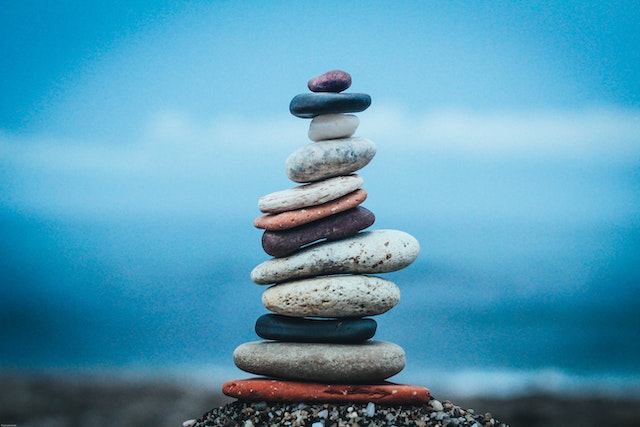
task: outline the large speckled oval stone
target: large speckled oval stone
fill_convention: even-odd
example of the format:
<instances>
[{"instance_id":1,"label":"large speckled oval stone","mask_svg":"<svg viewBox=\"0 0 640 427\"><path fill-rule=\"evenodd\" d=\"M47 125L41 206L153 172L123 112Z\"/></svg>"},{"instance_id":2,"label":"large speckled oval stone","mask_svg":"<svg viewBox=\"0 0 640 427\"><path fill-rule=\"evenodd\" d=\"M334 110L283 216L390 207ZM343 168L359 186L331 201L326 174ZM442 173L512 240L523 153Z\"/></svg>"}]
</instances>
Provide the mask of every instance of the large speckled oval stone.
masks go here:
<instances>
[{"instance_id":1,"label":"large speckled oval stone","mask_svg":"<svg viewBox=\"0 0 640 427\"><path fill-rule=\"evenodd\" d=\"M337 241L323 242L312 245L287 257L271 259L260 264L251 271L251 279L258 284L268 284L316 276L334 274L371 274L395 271L410 265L417 257L420 249L418 241L412 236L407 233L396 230L373 230L359 233L352 237Z\"/></svg>"},{"instance_id":2,"label":"large speckled oval stone","mask_svg":"<svg viewBox=\"0 0 640 427\"><path fill-rule=\"evenodd\" d=\"M371 98L368 94L356 93L339 93L323 92L321 93L306 93L297 95L291 100L289 108L291 113L296 116L302 118L312 118L319 115L326 114L349 113L365 111L371 105Z\"/></svg>"},{"instance_id":3,"label":"large speckled oval stone","mask_svg":"<svg viewBox=\"0 0 640 427\"><path fill-rule=\"evenodd\" d=\"M313 141L317 141L340 138L346 138L352 136L359 126L359 120L357 116L350 114L327 114L325 115L320 115L313 118L309 126L308 133L308 137Z\"/></svg>"},{"instance_id":4,"label":"large speckled oval stone","mask_svg":"<svg viewBox=\"0 0 640 427\"><path fill-rule=\"evenodd\" d=\"M256 334L264 339L293 342L338 343L358 343L363 342L373 337L377 328L377 324L375 320L367 318L330 319L313 319L285 316L274 314L266 314L259 317L256 322L255 329Z\"/></svg>"},{"instance_id":5,"label":"large speckled oval stone","mask_svg":"<svg viewBox=\"0 0 640 427\"><path fill-rule=\"evenodd\" d=\"M309 80L307 85L309 89L314 92L340 92L346 90L351 86L352 80L350 74L341 70L331 70Z\"/></svg>"},{"instance_id":6,"label":"large speckled oval stone","mask_svg":"<svg viewBox=\"0 0 640 427\"><path fill-rule=\"evenodd\" d=\"M316 381L324 383L373 383L382 381L400 372L404 367L406 362L404 350L395 343L371 340L358 344L295 343L274 341L258 341L245 343L236 348L233 354L234 363L240 370L259 375L281 379Z\"/></svg>"},{"instance_id":7,"label":"large speckled oval stone","mask_svg":"<svg viewBox=\"0 0 640 427\"><path fill-rule=\"evenodd\" d=\"M287 176L293 181L299 183L322 180L331 177L347 175L364 167L372 160L376 153L376 145L368 139L360 137L347 138L321 141L305 145L296 150L287 158L285 168Z\"/></svg>"},{"instance_id":8,"label":"large speckled oval stone","mask_svg":"<svg viewBox=\"0 0 640 427\"><path fill-rule=\"evenodd\" d=\"M288 229L302 225L348 210L361 204L367 197L367 192L363 189L359 189L346 195L334 200L318 205L295 210L272 214L265 214L258 217L254 220L254 227L268 230L283 230Z\"/></svg>"},{"instance_id":9,"label":"large speckled oval stone","mask_svg":"<svg viewBox=\"0 0 640 427\"><path fill-rule=\"evenodd\" d=\"M262 301L266 308L278 314L295 317L319 317L323 318L342 317L358 317L379 315L393 308L400 301L400 289L392 282L375 276L355 275L346 275L342 276L325 276L282 283L267 288L262 295Z\"/></svg>"},{"instance_id":10,"label":"large speckled oval stone","mask_svg":"<svg viewBox=\"0 0 640 427\"><path fill-rule=\"evenodd\" d=\"M265 213L278 213L322 204L336 199L354 191L361 187L363 183L362 176L355 175L340 176L272 193L261 197L258 202L258 208Z\"/></svg>"},{"instance_id":11,"label":"large speckled oval stone","mask_svg":"<svg viewBox=\"0 0 640 427\"><path fill-rule=\"evenodd\" d=\"M315 221L311 223L298 227L282 231L264 231L262 238L262 244L263 248L267 254L277 257L281 257L290 255L297 251L303 246L322 239L332 240L336 240L348 237L372 225L375 221L375 217L373 213L364 207L359 207Z\"/></svg>"}]
</instances>

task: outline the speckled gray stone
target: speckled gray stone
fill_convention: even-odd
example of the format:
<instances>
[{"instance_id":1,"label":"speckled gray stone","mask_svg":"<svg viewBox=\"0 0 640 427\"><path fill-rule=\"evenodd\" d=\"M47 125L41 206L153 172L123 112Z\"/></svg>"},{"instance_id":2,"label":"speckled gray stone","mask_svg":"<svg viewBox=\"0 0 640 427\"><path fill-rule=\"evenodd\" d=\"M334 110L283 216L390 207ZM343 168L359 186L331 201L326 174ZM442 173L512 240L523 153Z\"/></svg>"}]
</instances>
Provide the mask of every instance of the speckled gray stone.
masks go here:
<instances>
[{"instance_id":1,"label":"speckled gray stone","mask_svg":"<svg viewBox=\"0 0 640 427\"><path fill-rule=\"evenodd\" d=\"M251 273L251 279L258 284L268 284L316 276L334 274L370 274L390 272L404 268L413 262L417 257L420 249L418 241L412 236L407 233L396 230L375 230L358 233L352 237L341 240L314 244L288 257L276 258L264 262L255 267Z\"/></svg>"},{"instance_id":2,"label":"speckled gray stone","mask_svg":"<svg viewBox=\"0 0 640 427\"><path fill-rule=\"evenodd\" d=\"M372 160L376 153L376 145L368 139L359 137L351 137L321 141L305 145L296 150L287 158L285 166L286 174L292 181L301 183L321 180L337 176L347 175L364 167Z\"/></svg>"},{"instance_id":3,"label":"speckled gray stone","mask_svg":"<svg viewBox=\"0 0 640 427\"><path fill-rule=\"evenodd\" d=\"M322 204L338 198L356 190L362 186L364 181L361 176L354 174L352 175L340 176L268 194L260 198L258 202L258 206L261 211L265 213L278 213Z\"/></svg>"},{"instance_id":4,"label":"speckled gray stone","mask_svg":"<svg viewBox=\"0 0 640 427\"><path fill-rule=\"evenodd\" d=\"M373 383L384 380L400 372L404 367L406 362L404 350L399 346L390 342L370 340L360 344L290 343L292 342L258 341L245 343L236 348L233 354L234 362L238 368L250 373L281 379L312 381L327 383Z\"/></svg>"},{"instance_id":5,"label":"speckled gray stone","mask_svg":"<svg viewBox=\"0 0 640 427\"><path fill-rule=\"evenodd\" d=\"M287 282L272 286L265 290L262 296L262 302L266 308L279 314L295 317L319 317L323 318L342 317L358 317L379 315L393 308L400 301L400 290L394 283L388 280L373 276L357 275L345 275L341 276L324 276Z\"/></svg>"},{"instance_id":6,"label":"speckled gray stone","mask_svg":"<svg viewBox=\"0 0 640 427\"><path fill-rule=\"evenodd\" d=\"M359 120L357 116L350 114L327 114L325 115L320 115L313 118L309 126L308 133L308 137L313 141L317 141L340 138L346 138L352 136L359 126Z\"/></svg>"}]
</instances>

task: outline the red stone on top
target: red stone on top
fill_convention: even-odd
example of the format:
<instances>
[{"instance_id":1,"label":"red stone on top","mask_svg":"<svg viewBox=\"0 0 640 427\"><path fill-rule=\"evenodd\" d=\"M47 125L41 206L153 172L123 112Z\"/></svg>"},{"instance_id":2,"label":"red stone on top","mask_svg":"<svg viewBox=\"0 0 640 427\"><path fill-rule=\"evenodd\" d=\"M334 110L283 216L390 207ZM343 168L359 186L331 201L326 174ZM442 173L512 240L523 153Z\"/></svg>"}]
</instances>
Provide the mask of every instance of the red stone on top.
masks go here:
<instances>
[{"instance_id":1,"label":"red stone on top","mask_svg":"<svg viewBox=\"0 0 640 427\"><path fill-rule=\"evenodd\" d=\"M326 384L289 381L266 378L253 378L249 379L230 381L223 384L222 390L225 395L247 401L288 402L323 402L366 403L370 402L388 404L395 404L416 405L429 403L430 391L424 387L386 382L378 384Z\"/></svg>"}]
</instances>

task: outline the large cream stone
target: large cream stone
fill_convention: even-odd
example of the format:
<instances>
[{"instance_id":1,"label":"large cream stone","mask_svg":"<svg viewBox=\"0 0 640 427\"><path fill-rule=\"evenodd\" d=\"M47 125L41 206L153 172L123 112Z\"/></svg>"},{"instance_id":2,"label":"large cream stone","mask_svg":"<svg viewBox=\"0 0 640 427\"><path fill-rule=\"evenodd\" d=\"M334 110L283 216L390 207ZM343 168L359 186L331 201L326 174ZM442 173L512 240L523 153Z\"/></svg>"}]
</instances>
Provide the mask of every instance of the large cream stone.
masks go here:
<instances>
[{"instance_id":1,"label":"large cream stone","mask_svg":"<svg viewBox=\"0 0 640 427\"><path fill-rule=\"evenodd\" d=\"M262 301L266 308L279 314L296 317L323 317L328 318L339 317L358 317L379 315L393 308L400 301L400 289L392 282L378 277L359 275L347 275L343 276L325 276L282 283L266 289L262 296Z\"/></svg>"},{"instance_id":2,"label":"large cream stone","mask_svg":"<svg viewBox=\"0 0 640 427\"><path fill-rule=\"evenodd\" d=\"M337 344L297 343L270 341L255 341L240 345L233 353L233 360L238 368L249 373L287 380L317 381L324 383L374 383L383 381L401 371L404 367L406 362L404 350L396 344L382 341L369 341L359 344Z\"/></svg>"},{"instance_id":3,"label":"large cream stone","mask_svg":"<svg viewBox=\"0 0 640 427\"><path fill-rule=\"evenodd\" d=\"M269 284L317 276L335 274L375 274L395 271L407 267L417 258L420 248L418 241L412 236L407 233L396 230L375 230L358 233L352 237L336 241L324 242L312 245L287 257L271 259L256 266L251 273L251 279L258 284Z\"/></svg>"}]
</instances>

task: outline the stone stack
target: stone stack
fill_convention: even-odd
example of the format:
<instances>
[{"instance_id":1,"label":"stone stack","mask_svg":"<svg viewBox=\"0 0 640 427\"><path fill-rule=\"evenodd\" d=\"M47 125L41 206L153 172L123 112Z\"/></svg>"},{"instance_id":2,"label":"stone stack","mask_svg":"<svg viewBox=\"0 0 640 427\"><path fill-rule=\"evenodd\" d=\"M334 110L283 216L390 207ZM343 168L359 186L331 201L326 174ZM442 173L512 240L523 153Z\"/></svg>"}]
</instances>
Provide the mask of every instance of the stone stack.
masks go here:
<instances>
[{"instance_id":1,"label":"stone stack","mask_svg":"<svg viewBox=\"0 0 640 427\"><path fill-rule=\"evenodd\" d=\"M273 314L262 315L256 322L256 333L265 340L242 344L233 352L234 362L238 368L265 378L227 382L223 387L224 393L241 399L282 400L336 400L339 394L344 399L358 400L356 389L372 401L372 395L399 397L419 402L429 400L428 389L385 382L405 367L405 354L402 348L394 343L372 340L378 323L369 317L387 312L399 302L400 292L394 282L372 275L395 271L407 267L419 254L418 241L408 234L397 230L362 231L374 224L374 214L360 205L367 197L362 177L354 173L369 164L376 152L376 146L368 139L353 136L359 124L359 118L352 114L366 110L372 101L368 94L342 92L351 86L351 75L336 69L308 81L310 92L295 96L290 103L290 113L301 118L311 118L308 136L312 143L299 148L288 157L285 167L288 178L301 185L261 197L257 205L263 213L253 224L263 230L262 244L266 253L275 257L253 268L251 279L259 285L272 285L263 292L262 302Z\"/></svg>"}]
</instances>

